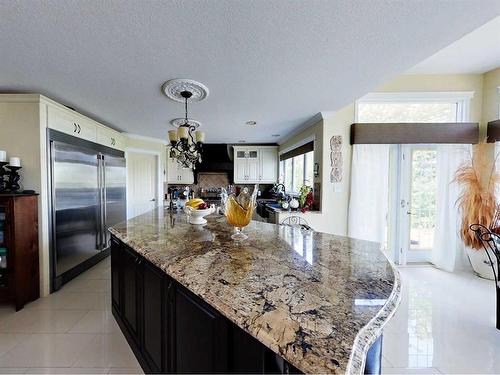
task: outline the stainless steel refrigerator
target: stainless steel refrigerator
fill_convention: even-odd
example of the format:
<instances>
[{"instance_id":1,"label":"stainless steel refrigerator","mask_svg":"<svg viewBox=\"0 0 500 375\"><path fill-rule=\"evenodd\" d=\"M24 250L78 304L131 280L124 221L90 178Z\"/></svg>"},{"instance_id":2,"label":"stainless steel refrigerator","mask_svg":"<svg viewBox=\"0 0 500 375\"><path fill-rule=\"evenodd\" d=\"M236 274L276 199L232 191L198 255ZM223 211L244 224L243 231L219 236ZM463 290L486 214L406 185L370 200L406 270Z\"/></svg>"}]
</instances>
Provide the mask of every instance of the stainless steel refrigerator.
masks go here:
<instances>
[{"instance_id":1,"label":"stainless steel refrigerator","mask_svg":"<svg viewBox=\"0 0 500 375\"><path fill-rule=\"evenodd\" d=\"M105 257L109 254L110 239L108 228L126 219L126 163L123 152L74 137L49 129L50 170L51 174L51 210L52 214L51 227L51 291L57 290L64 284Z\"/></svg>"}]
</instances>

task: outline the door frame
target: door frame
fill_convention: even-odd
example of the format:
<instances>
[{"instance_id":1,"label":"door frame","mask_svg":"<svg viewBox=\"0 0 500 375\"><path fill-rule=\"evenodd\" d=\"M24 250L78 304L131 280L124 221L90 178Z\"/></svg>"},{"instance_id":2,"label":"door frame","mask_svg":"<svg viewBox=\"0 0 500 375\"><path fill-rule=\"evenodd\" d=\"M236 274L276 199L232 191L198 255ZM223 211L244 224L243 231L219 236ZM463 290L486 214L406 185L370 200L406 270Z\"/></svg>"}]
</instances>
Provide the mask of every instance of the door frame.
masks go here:
<instances>
[{"instance_id":1,"label":"door frame","mask_svg":"<svg viewBox=\"0 0 500 375\"><path fill-rule=\"evenodd\" d=\"M443 103L448 102L457 104L457 110L456 114L457 122L466 122L470 121L470 107L471 99L474 97L475 91L410 91L406 92L373 92L367 94L355 101L354 110L354 116L355 122L359 122L359 104L368 103ZM399 225L401 218L400 196L401 196L399 181L402 172L400 160L402 156L401 145L391 145L390 152L389 189L388 226L388 256L390 260L399 265L407 265L407 260L403 253L401 245Z\"/></svg>"},{"instance_id":2,"label":"door frame","mask_svg":"<svg viewBox=\"0 0 500 375\"><path fill-rule=\"evenodd\" d=\"M144 149L138 148L127 148L125 152L125 158L127 159L130 153L141 154L154 155L156 159L156 205L154 206L158 207L163 205L163 185L161 169L161 152ZM126 182L127 190L126 188L127 211L127 219L129 219L129 214L128 207L130 207L129 202L129 194L128 183L129 179L128 172L128 168L126 168Z\"/></svg>"}]
</instances>

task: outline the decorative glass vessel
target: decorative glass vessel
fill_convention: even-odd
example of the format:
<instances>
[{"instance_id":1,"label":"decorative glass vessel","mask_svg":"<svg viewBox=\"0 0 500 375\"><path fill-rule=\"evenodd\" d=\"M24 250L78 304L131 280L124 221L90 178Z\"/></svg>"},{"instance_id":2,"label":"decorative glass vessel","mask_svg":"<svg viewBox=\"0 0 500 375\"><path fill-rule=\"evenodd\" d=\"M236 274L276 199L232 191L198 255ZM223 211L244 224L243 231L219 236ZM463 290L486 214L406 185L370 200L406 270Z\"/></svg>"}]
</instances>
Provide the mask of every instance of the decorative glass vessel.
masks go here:
<instances>
[{"instance_id":1,"label":"decorative glass vessel","mask_svg":"<svg viewBox=\"0 0 500 375\"><path fill-rule=\"evenodd\" d=\"M256 204L256 198L258 189L256 184L252 193L251 196L247 187L243 188L239 195L230 194L224 189L222 189L221 197L222 199L223 209L228 222L231 225L235 228L235 233L230 237L235 240L243 240L249 237L242 232L242 229L250 223Z\"/></svg>"}]
</instances>

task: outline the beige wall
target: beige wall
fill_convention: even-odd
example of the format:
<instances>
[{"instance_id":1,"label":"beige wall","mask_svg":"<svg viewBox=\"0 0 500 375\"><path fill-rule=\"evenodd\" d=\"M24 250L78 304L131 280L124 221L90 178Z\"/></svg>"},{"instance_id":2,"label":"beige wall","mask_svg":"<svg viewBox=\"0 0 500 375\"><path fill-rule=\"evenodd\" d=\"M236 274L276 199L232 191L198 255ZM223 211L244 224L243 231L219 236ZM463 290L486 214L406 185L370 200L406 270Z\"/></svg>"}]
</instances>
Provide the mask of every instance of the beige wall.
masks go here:
<instances>
[{"instance_id":1,"label":"beige wall","mask_svg":"<svg viewBox=\"0 0 500 375\"><path fill-rule=\"evenodd\" d=\"M48 215L43 214L48 212L48 202L47 181L46 147L46 115L45 104L39 102L40 98L36 95L27 96L22 100L5 95L0 98L0 149L7 151L8 157L17 156L21 158L22 168L20 173L22 188L28 190L34 190L40 194L38 200L39 261L40 281L40 292L42 296L49 293L49 249L48 226Z\"/></svg>"},{"instance_id":2,"label":"beige wall","mask_svg":"<svg viewBox=\"0 0 500 375\"><path fill-rule=\"evenodd\" d=\"M482 122L484 126L487 122L499 119L500 117L500 95L499 91L500 83L500 68L498 68L484 74L483 87L483 95L482 118Z\"/></svg>"},{"instance_id":3,"label":"beige wall","mask_svg":"<svg viewBox=\"0 0 500 375\"><path fill-rule=\"evenodd\" d=\"M465 75L402 75L378 88L373 92L405 92L460 91L474 91L474 95L470 104L470 121L475 122L481 122L481 118L483 97L483 75L479 74L469 74Z\"/></svg>"},{"instance_id":4,"label":"beige wall","mask_svg":"<svg viewBox=\"0 0 500 375\"><path fill-rule=\"evenodd\" d=\"M125 140L125 150L131 149L136 150L141 150L153 152L161 154L160 160L160 164L162 173L166 170L166 145L163 140L151 138L137 137L123 132ZM162 176L162 180L164 179Z\"/></svg>"},{"instance_id":5,"label":"beige wall","mask_svg":"<svg viewBox=\"0 0 500 375\"><path fill-rule=\"evenodd\" d=\"M347 217L350 177L350 170L351 148L349 141L350 126L354 117L354 105L350 105L340 110L331 114L290 138L284 143L280 145L279 151L283 152L299 144L305 139L315 136L314 162L319 164L320 168L319 176L314 179L314 183L321 182L321 212L314 212L303 214L298 214L306 219L311 227L318 231L340 235L347 235ZM330 138L335 135L341 135L343 139L343 167L342 182L335 184L330 183ZM279 221L290 215L284 213L279 215Z\"/></svg>"}]
</instances>

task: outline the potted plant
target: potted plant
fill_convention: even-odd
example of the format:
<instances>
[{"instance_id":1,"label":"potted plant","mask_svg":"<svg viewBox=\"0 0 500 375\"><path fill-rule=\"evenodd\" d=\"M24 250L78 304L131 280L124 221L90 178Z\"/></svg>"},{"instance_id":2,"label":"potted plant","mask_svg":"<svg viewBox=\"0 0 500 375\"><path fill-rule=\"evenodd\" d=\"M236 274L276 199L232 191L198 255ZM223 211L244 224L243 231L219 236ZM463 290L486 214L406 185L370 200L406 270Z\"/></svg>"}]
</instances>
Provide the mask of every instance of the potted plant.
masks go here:
<instances>
[{"instance_id":1,"label":"potted plant","mask_svg":"<svg viewBox=\"0 0 500 375\"><path fill-rule=\"evenodd\" d=\"M314 202L314 198L313 194L312 189L311 187L307 185L303 185L300 189L299 204L300 204L301 212L305 212L311 209L312 206Z\"/></svg>"},{"instance_id":2,"label":"potted plant","mask_svg":"<svg viewBox=\"0 0 500 375\"><path fill-rule=\"evenodd\" d=\"M489 228L493 226L497 206L495 196L495 185L499 180L499 176L495 168L495 163L491 162L490 145L484 140L474 146L473 155L456 171L454 182L458 183L462 190L457 201L458 207L461 213L461 218L460 237L466 246L466 250L472 266L474 270L479 276L484 278L493 279L493 274L490 262L480 241L476 236L474 232L469 229L472 224L481 224Z\"/></svg>"}]
</instances>

